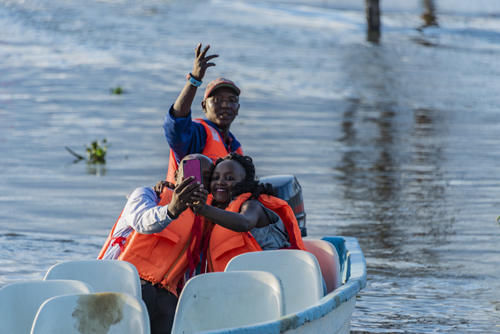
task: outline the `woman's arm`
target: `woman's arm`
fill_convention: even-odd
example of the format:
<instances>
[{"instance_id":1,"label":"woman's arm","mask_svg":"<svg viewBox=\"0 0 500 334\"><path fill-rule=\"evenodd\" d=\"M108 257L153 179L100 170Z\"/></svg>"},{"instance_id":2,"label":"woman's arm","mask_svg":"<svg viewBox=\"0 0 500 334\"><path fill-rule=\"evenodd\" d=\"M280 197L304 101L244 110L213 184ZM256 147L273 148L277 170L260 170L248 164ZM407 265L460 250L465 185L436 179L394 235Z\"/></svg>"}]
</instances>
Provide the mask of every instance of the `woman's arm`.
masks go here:
<instances>
[{"instance_id":1,"label":"woman's arm","mask_svg":"<svg viewBox=\"0 0 500 334\"><path fill-rule=\"evenodd\" d=\"M197 213L203 216L212 222L221 226L237 232L246 232L255 227L261 227L270 224L269 219L260 203L256 200L249 200L242 205L240 213L228 211L209 205L204 204L199 209L195 209Z\"/></svg>"}]
</instances>

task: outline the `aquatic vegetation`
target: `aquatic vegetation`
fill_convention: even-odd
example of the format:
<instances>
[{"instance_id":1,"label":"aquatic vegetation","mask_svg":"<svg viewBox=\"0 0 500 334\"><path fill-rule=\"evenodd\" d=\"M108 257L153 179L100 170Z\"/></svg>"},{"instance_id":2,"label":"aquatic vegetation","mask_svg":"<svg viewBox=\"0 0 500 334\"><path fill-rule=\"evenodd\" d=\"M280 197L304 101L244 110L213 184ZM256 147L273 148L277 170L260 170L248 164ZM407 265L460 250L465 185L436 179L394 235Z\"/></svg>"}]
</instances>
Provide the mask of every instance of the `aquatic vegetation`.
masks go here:
<instances>
[{"instance_id":1,"label":"aquatic vegetation","mask_svg":"<svg viewBox=\"0 0 500 334\"><path fill-rule=\"evenodd\" d=\"M104 138L101 142L101 144L96 140L91 143L90 146L86 146L87 160L90 163L102 164L106 162L105 157L106 157L107 149L107 140Z\"/></svg>"},{"instance_id":2,"label":"aquatic vegetation","mask_svg":"<svg viewBox=\"0 0 500 334\"><path fill-rule=\"evenodd\" d=\"M66 145L65 149L76 158L73 162L75 163L81 160L85 159L83 156L77 153L67 146Z\"/></svg>"},{"instance_id":3,"label":"aquatic vegetation","mask_svg":"<svg viewBox=\"0 0 500 334\"><path fill-rule=\"evenodd\" d=\"M90 145L86 146L87 159L70 148L66 146L65 149L76 158L74 161L75 164L81 160L87 160L87 163L92 164L106 164L106 156L108 145L106 138L104 138L100 144L98 140L93 141Z\"/></svg>"},{"instance_id":4,"label":"aquatic vegetation","mask_svg":"<svg viewBox=\"0 0 500 334\"><path fill-rule=\"evenodd\" d=\"M125 93L124 89L122 87L118 86L117 87L110 89L111 94L116 95L121 95Z\"/></svg>"}]
</instances>

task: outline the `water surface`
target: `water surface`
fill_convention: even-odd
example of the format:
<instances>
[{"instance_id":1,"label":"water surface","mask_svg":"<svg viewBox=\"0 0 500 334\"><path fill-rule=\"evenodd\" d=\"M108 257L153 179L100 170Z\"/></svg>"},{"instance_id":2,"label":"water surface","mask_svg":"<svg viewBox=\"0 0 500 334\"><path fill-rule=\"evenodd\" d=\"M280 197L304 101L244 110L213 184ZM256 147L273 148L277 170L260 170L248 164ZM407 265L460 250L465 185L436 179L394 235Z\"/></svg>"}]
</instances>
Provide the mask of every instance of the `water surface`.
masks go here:
<instances>
[{"instance_id":1,"label":"water surface","mask_svg":"<svg viewBox=\"0 0 500 334\"><path fill-rule=\"evenodd\" d=\"M94 258L125 202L125 196L137 186L152 185L165 176L169 153L161 127L164 115L184 84L196 42L210 43L220 57L204 81L227 75L242 87L240 114L233 127L248 154L254 158L259 175L294 173L302 184L310 236L341 235L357 237L367 259L368 285L359 296L352 322L353 332L384 333L483 333L500 332L500 225L496 221L500 205L499 107L500 5L495 1L436 1L439 26L420 31L420 1L383 1L382 43L376 46L365 42L363 4L350 1L141 1L1 1L0 13L0 286L19 279L41 278L50 265L62 260ZM65 145L81 153L92 140L105 138L111 143L105 167L74 162ZM194 103L193 115L202 117L199 95ZM125 95L110 95L110 88L124 87Z\"/></svg>"}]
</instances>

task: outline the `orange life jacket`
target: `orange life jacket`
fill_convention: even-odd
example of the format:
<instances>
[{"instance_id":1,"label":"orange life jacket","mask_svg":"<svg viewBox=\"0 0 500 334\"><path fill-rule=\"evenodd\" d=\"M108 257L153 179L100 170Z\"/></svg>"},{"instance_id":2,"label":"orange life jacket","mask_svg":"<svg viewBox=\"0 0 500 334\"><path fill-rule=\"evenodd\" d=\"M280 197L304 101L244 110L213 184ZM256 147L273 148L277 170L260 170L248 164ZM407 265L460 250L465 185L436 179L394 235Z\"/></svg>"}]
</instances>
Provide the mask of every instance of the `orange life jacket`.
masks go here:
<instances>
[{"instance_id":1,"label":"orange life jacket","mask_svg":"<svg viewBox=\"0 0 500 334\"><path fill-rule=\"evenodd\" d=\"M233 257L248 252L261 251L262 249L250 232L236 232L223 227L219 225L215 225L212 230L208 247L207 261L208 271L224 271L227 264ZM279 215L283 222L289 237L290 245L290 249L298 249L305 250L300 231L296 218L291 208L286 201L273 196L265 195L260 195L257 200L267 208L270 209ZM240 195L229 204L226 210L234 212L240 212L241 205L250 198L251 193L245 193Z\"/></svg>"},{"instance_id":2,"label":"orange life jacket","mask_svg":"<svg viewBox=\"0 0 500 334\"><path fill-rule=\"evenodd\" d=\"M98 256L97 259L102 259L106 251L110 246L110 244L115 242L116 241L114 237L113 239L113 234L117 224L120 219L123 212L123 209L119 216L114 225L110 231L106 240L100 251ZM120 242L118 239L118 244Z\"/></svg>"},{"instance_id":3,"label":"orange life jacket","mask_svg":"<svg viewBox=\"0 0 500 334\"><path fill-rule=\"evenodd\" d=\"M107 238L98 255L97 259L102 259L108 248L116 243L119 244L121 249L123 249L125 240L115 240L118 238L113 238L113 235L118 222L123 214L123 209L119 216L114 225L110 231ZM172 196L173 190L166 187L164 187L162 192L160 195L160 200L158 204L160 206L164 206L170 203Z\"/></svg>"},{"instance_id":4,"label":"orange life jacket","mask_svg":"<svg viewBox=\"0 0 500 334\"><path fill-rule=\"evenodd\" d=\"M194 119L193 121L201 124L204 126L206 134L206 142L203 151L198 153L206 155L210 158L215 162L219 158L223 157L230 153L226 148L224 144L223 140L216 129L215 129L202 119ZM170 149L168 170L166 179L168 182L175 183L175 172L178 168L178 164L175 158L174 152ZM240 146L235 152L241 155L244 155Z\"/></svg>"},{"instance_id":5,"label":"orange life jacket","mask_svg":"<svg viewBox=\"0 0 500 334\"><path fill-rule=\"evenodd\" d=\"M133 231L125 240L124 247L118 258L120 260L128 261L137 267L140 277L155 284L159 284L166 289L178 296L179 289L182 285L185 273L189 268L190 254L194 254L199 260L200 249L195 249L201 247L205 227L204 218L200 217L195 218L195 214L190 209L186 209L178 218L170 223L165 229L158 233L150 234L143 234ZM165 188L162 194L160 202L166 204L170 202L172 190ZM102 258L111 241L113 232L117 224L115 224L103 248L98 258Z\"/></svg>"}]
</instances>

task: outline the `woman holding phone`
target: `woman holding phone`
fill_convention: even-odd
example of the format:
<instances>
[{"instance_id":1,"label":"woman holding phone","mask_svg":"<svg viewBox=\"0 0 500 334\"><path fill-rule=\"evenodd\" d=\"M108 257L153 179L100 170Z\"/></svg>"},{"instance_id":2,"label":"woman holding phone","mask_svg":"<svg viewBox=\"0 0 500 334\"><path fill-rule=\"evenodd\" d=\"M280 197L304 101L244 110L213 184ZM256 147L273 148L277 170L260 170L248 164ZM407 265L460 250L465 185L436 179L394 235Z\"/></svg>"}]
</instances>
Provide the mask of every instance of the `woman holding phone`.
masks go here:
<instances>
[{"instance_id":1,"label":"woman holding phone","mask_svg":"<svg viewBox=\"0 0 500 334\"><path fill-rule=\"evenodd\" d=\"M202 200L198 202L189 204L195 213L204 217L208 221L215 224L212 229L206 251L207 271L223 271L227 263L232 257L246 252L284 248L305 249L301 238L301 234L294 214L287 202L274 196L270 184L260 184L255 178L255 168L251 158L233 152L217 161L211 177L210 188L211 193L207 202ZM199 189L198 194L207 193L204 189Z\"/></svg>"}]
</instances>

